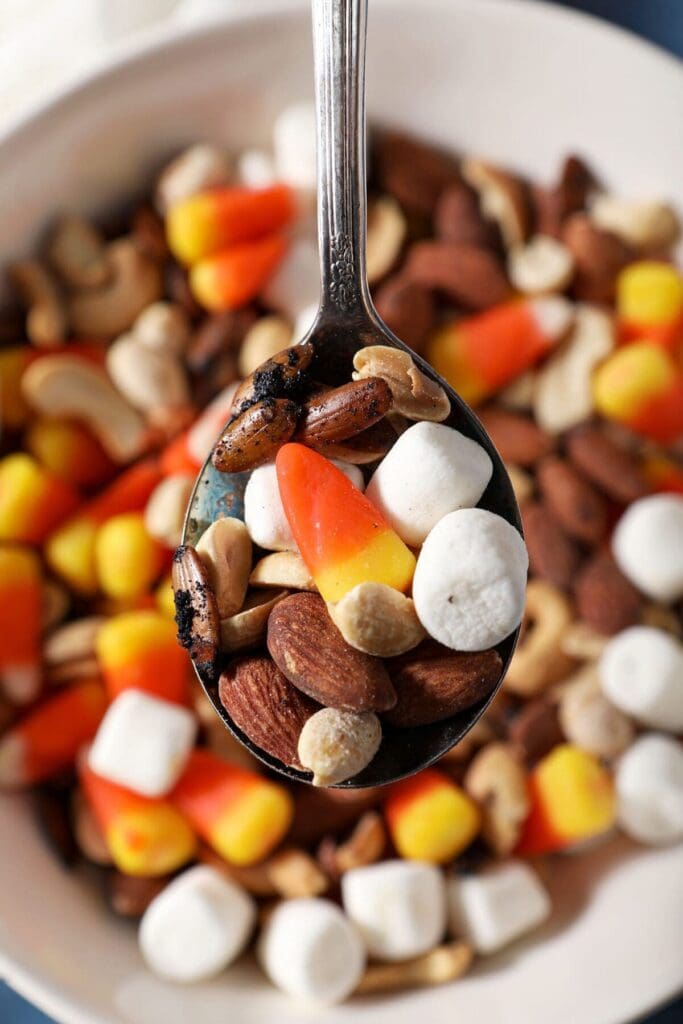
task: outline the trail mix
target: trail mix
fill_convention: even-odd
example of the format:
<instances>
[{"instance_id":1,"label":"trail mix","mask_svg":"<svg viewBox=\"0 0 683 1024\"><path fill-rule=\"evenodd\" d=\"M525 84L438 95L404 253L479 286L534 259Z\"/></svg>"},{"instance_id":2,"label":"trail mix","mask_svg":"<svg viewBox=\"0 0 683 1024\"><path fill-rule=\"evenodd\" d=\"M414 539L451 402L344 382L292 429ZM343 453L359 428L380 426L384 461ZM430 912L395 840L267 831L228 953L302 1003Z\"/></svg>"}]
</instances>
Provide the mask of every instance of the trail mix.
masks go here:
<instances>
[{"instance_id":1,"label":"trail mix","mask_svg":"<svg viewBox=\"0 0 683 1024\"><path fill-rule=\"evenodd\" d=\"M346 771L354 771L380 738L379 714L399 727L452 713L453 694L494 685L494 632L469 651L463 637L492 624L431 603L420 613L419 573L409 594L405 580L434 541L434 575L425 572L424 587L461 567L445 557L439 532L452 516L471 517L487 480L484 454L453 439L443 396L397 353L360 351L346 379L316 391L303 348L285 350L307 332L319 292L313 224L312 114L296 107L278 118L272 152L247 150L232 163L213 145L193 146L162 171L149 202L128 212L113 233L71 214L53 224L39 254L7 267L17 303L2 312L0 504L0 786L29 791L41 828L64 864L90 863L114 914L139 920L139 946L151 970L173 981L196 982L222 972L252 941L267 977L285 992L320 1002L447 981L544 922L552 911L554 855L620 829L639 844L671 843L683 838L683 464L683 280L671 260L680 225L667 203L624 199L605 191L580 159L569 157L552 185L532 183L479 159L455 157L400 134L376 133L371 167L368 263L376 306L392 330L428 359L476 409L508 467L522 511L530 568L522 635L501 692L471 732L438 765L386 788L344 791L283 782L233 740L194 681L188 654L176 643L170 569L180 584L179 628L208 666L227 656L220 693L235 722L265 751L271 741L267 717L248 714L264 693L280 708L279 759L315 768L318 782L334 782L351 719L359 737ZM261 417L265 455L251 475L244 522L227 516L173 563L194 478L232 413L237 413L213 460L231 471L245 454L234 425ZM319 559L304 491L325 478L342 509L352 500L361 539L368 505L382 511L383 577L360 582L349 568L348 547ZM367 666L362 707L335 707L326 692L292 687L286 640L311 622L345 659ZM414 502L402 476L410 468L429 487L440 444L468 462L429 502ZM374 423L344 398L371 394ZM306 390L273 394L273 379L302 382ZM334 436L345 416L354 422L350 434ZM316 670L315 683L341 684ZM255 371L272 359L265 381Z\"/></svg>"}]
</instances>

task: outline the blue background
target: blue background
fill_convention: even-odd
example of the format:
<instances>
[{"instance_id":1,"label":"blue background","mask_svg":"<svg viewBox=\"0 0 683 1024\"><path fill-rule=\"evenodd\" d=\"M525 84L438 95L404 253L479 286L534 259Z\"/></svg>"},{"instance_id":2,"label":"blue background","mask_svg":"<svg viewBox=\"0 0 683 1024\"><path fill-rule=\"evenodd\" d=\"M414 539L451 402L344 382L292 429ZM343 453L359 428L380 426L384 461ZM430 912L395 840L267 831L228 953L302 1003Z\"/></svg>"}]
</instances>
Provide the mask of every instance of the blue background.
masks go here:
<instances>
[{"instance_id":1,"label":"blue background","mask_svg":"<svg viewBox=\"0 0 683 1024\"><path fill-rule=\"evenodd\" d=\"M597 15L638 33L683 58L683 0L554 0L561 5ZM0 983L0 1024L54 1024L51 1020L26 1002L6 986ZM643 1024L681 1024L683 1020L683 998L647 1019Z\"/></svg>"}]
</instances>

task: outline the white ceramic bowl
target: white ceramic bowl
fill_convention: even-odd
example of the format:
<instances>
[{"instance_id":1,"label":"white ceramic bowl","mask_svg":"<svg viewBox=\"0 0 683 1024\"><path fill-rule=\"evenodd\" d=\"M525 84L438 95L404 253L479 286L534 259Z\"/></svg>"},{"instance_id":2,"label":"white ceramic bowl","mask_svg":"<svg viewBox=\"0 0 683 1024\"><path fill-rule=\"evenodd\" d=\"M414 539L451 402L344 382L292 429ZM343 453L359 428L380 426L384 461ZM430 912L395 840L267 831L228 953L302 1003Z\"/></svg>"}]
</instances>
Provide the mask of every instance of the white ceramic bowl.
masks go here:
<instances>
[{"instance_id":1,"label":"white ceramic bowl","mask_svg":"<svg viewBox=\"0 0 683 1024\"><path fill-rule=\"evenodd\" d=\"M369 111L375 119L405 127L450 146L476 151L551 180L561 156L571 148L585 154L608 182L626 192L681 197L680 127L683 122L683 72L673 59L623 33L550 6L506 0L415 0L411 3L372 1L369 47ZM180 38L157 38L25 120L0 143L0 194L3 198L2 257L29 249L47 218L59 207L99 210L133 191L154 164L190 140L212 138L235 147L267 139L269 123L285 103L311 93L311 56L307 9L301 5L258 9ZM554 917L542 935L482 964L458 985L386 999L366 1000L315 1015L327 1024L405 1024L479 1020L488 1024L621 1024L683 987L683 856L681 849L639 850L619 839L580 857L561 858L553 876ZM59 867L45 847L21 798L0 800L0 968L9 982L64 1024L212 1024L225 1019L247 1024L312 1020L312 1011L295 1006L265 984L253 964L240 964L212 984L180 989L155 980L142 966L132 928L110 918L93 889Z\"/></svg>"}]
</instances>

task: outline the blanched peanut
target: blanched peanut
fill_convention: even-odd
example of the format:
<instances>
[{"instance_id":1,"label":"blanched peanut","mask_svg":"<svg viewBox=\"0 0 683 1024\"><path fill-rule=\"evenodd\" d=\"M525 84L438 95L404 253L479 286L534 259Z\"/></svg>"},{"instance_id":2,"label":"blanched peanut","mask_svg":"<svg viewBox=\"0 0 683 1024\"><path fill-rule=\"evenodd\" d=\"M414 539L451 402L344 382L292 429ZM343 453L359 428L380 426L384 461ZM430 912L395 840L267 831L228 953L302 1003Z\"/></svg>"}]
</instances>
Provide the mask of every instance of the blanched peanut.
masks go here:
<instances>
[{"instance_id":1,"label":"blanched peanut","mask_svg":"<svg viewBox=\"0 0 683 1024\"><path fill-rule=\"evenodd\" d=\"M156 206L161 213L165 213L171 206L204 190L227 183L229 176L229 168L226 156L219 148L207 143L194 144L181 153L170 162L163 171L158 181L156 189Z\"/></svg>"},{"instance_id":2,"label":"blanched peanut","mask_svg":"<svg viewBox=\"0 0 683 1024\"><path fill-rule=\"evenodd\" d=\"M265 556L255 565L249 578L250 585L257 587L274 587L298 590L316 591L317 587L301 556L297 553L292 551L278 551Z\"/></svg>"},{"instance_id":3,"label":"blanched peanut","mask_svg":"<svg viewBox=\"0 0 683 1024\"><path fill-rule=\"evenodd\" d=\"M526 245L513 247L508 254L508 272L512 285L521 292L528 295L538 295L565 290L570 281L573 273L573 257L568 248L559 241L549 236L538 235L530 239Z\"/></svg>"},{"instance_id":4,"label":"blanched peanut","mask_svg":"<svg viewBox=\"0 0 683 1024\"><path fill-rule=\"evenodd\" d=\"M417 616L412 599L383 583L360 583L335 604L327 604L330 616L347 643L358 650L377 657L390 657L402 654L416 646L427 635Z\"/></svg>"},{"instance_id":5,"label":"blanched peanut","mask_svg":"<svg viewBox=\"0 0 683 1024\"><path fill-rule=\"evenodd\" d=\"M369 764L379 748L382 732L380 721L373 712L359 713L347 712L332 708L323 708L308 719L299 737L298 754L302 765L313 772L313 786L327 786L336 784L354 776Z\"/></svg>"},{"instance_id":6,"label":"blanched peanut","mask_svg":"<svg viewBox=\"0 0 683 1024\"><path fill-rule=\"evenodd\" d=\"M220 624L221 636L221 649L226 652L246 650L256 646L264 639L269 616L275 605L288 596L288 591L268 589L248 594L241 611L234 615L222 619Z\"/></svg>"},{"instance_id":7,"label":"blanched peanut","mask_svg":"<svg viewBox=\"0 0 683 1024\"><path fill-rule=\"evenodd\" d=\"M168 355L182 356L190 336L190 326L187 315L178 304L164 301L158 301L151 304L138 316L132 327L132 332L138 341L146 347Z\"/></svg>"},{"instance_id":8,"label":"blanched peanut","mask_svg":"<svg viewBox=\"0 0 683 1024\"><path fill-rule=\"evenodd\" d=\"M230 517L223 517L213 522L203 534L195 547L209 574L221 619L229 618L239 612L244 603L250 573L252 549L251 540L243 521Z\"/></svg>"},{"instance_id":9,"label":"blanched peanut","mask_svg":"<svg viewBox=\"0 0 683 1024\"><path fill-rule=\"evenodd\" d=\"M246 378L265 362L292 344L295 339L290 324L282 317L273 315L258 319L248 331L243 340L238 355L238 370L241 377Z\"/></svg>"},{"instance_id":10,"label":"blanched peanut","mask_svg":"<svg viewBox=\"0 0 683 1024\"><path fill-rule=\"evenodd\" d=\"M187 507L194 484L193 478L185 474L172 474L161 481L150 496L144 511L144 522L148 533L169 548L176 548L181 542L183 524Z\"/></svg>"},{"instance_id":11,"label":"blanched peanut","mask_svg":"<svg viewBox=\"0 0 683 1024\"><path fill-rule=\"evenodd\" d=\"M351 375L354 380L379 377L386 381L392 393L392 409L412 420L427 420L439 422L447 418L450 412L450 401L443 388L427 377L420 371L409 354L387 346L369 346L359 350L354 357L355 372Z\"/></svg>"}]
</instances>

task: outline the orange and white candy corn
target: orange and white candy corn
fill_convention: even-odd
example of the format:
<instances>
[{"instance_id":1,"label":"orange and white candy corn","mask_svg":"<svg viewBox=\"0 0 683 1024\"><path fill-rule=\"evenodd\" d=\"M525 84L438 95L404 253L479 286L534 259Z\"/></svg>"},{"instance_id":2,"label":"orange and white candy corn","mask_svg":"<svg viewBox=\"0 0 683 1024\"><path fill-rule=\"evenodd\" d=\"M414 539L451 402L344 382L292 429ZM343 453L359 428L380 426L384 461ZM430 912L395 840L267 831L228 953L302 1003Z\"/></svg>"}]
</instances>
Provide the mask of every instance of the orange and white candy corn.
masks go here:
<instances>
[{"instance_id":1,"label":"orange and white candy corn","mask_svg":"<svg viewBox=\"0 0 683 1024\"><path fill-rule=\"evenodd\" d=\"M638 341L617 349L596 371L593 378L593 392L596 410L605 417L625 425L635 432L664 443L671 442L683 435L683 370L676 362L672 354L664 348L646 341Z\"/></svg>"},{"instance_id":2,"label":"orange and white candy corn","mask_svg":"<svg viewBox=\"0 0 683 1024\"><path fill-rule=\"evenodd\" d=\"M71 486L39 465L37 461L28 454L17 452L0 459L0 541L14 541L39 544L63 521L75 510L79 502L78 494Z\"/></svg>"},{"instance_id":3,"label":"orange and white candy corn","mask_svg":"<svg viewBox=\"0 0 683 1024\"><path fill-rule=\"evenodd\" d=\"M628 265L620 274L617 281L616 310L620 340L628 342L648 339L673 351L683 340L683 274L674 266L666 263L653 261L641 261Z\"/></svg>"},{"instance_id":4,"label":"orange and white candy corn","mask_svg":"<svg viewBox=\"0 0 683 1024\"><path fill-rule=\"evenodd\" d=\"M82 425L71 421L45 418L37 418L29 425L25 438L25 449L36 458L44 468L73 486L91 489L102 485L114 475L116 468L99 443Z\"/></svg>"},{"instance_id":5,"label":"orange and white candy corn","mask_svg":"<svg viewBox=\"0 0 683 1024\"><path fill-rule=\"evenodd\" d=\"M41 683L41 668L40 637L42 625L42 575L39 559L33 550L16 545L0 545L0 690L12 703L21 704L31 702L38 694Z\"/></svg>"},{"instance_id":6,"label":"orange and white candy corn","mask_svg":"<svg viewBox=\"0 0 683 1024\"><path fill-rule=\"evenodd\" d=\"M97 632L96 651L109 697L113 699L124 690L136 689L168 701L183 704L187 698L187 684L190 673L188 654L177 644L175 624L157 610L146 609L115 614Z\"/></svg>"},{"instance_id":7,"label":"orange and white candy corn","mask_svg":"<svg viewBox=\"0 0 683 1024\"><path fill-rule=\"evenodd\" d=\"M470 844L479 831L481 819L478 807L461 788L443 773L435 769L426 769L413 776L392 785L384 805L384 813L392 840L399 854L405 858L439 864L451 861Z\"/></svg>"},{"instance_id":8,"label":"orange and white candy corn","mask_svg":"<svg viewBox=\"0 0 683 1024\"><path fill-rule=\"evenodd\" d=\"M242 243L208 257L195 264L190 273L190 285L196 301L206 309L216 312L240 308L256 297L272 274L284 258L287 246L284 236L272 235L265 238Z\"/></svg>"},{"instance_id":9,"label":"orange and white candy corn","mask_svg":"<svg viewBox=\"0 0 683 1024\"><path fill-rule=\"evenodd\" d=\"M131 512L111 517L99 527L95 539L95 561L99 587L105 595L119 601L134 601L148 592L158 578L164 565L166 550L147 530L143 512Z\"/></svg>"}]
</instances>

